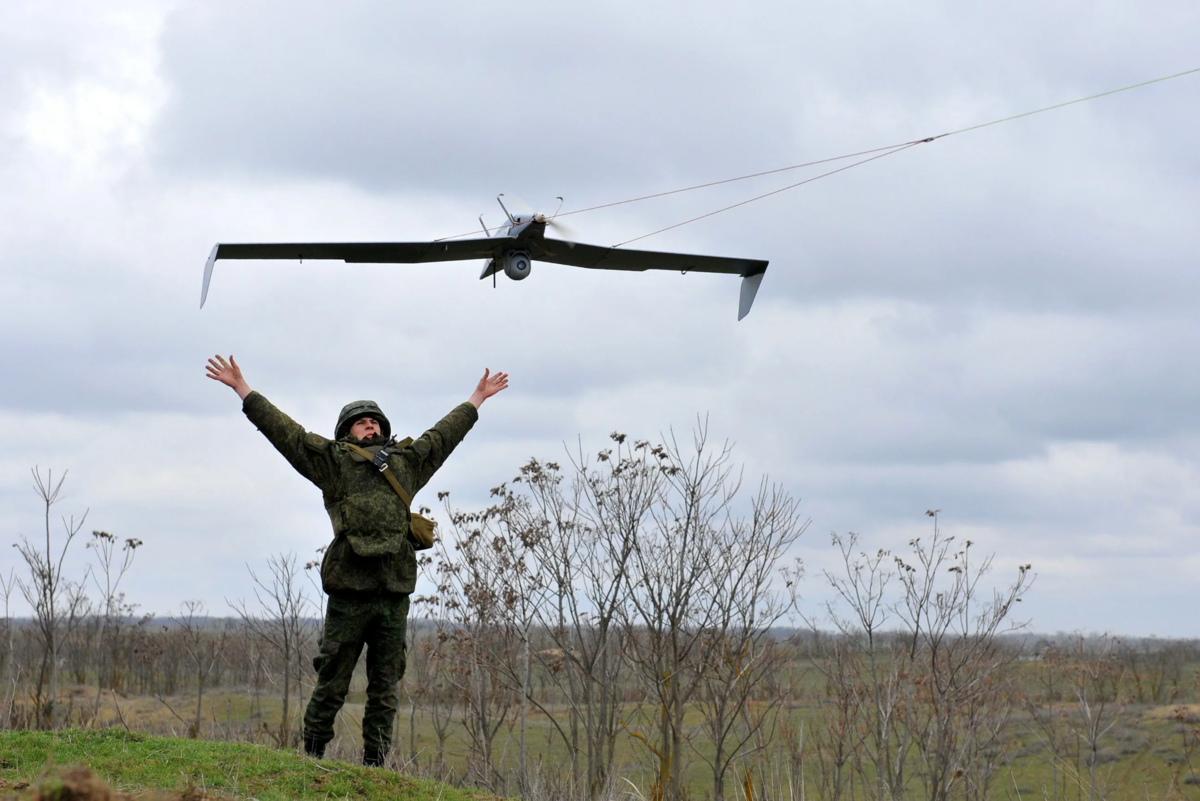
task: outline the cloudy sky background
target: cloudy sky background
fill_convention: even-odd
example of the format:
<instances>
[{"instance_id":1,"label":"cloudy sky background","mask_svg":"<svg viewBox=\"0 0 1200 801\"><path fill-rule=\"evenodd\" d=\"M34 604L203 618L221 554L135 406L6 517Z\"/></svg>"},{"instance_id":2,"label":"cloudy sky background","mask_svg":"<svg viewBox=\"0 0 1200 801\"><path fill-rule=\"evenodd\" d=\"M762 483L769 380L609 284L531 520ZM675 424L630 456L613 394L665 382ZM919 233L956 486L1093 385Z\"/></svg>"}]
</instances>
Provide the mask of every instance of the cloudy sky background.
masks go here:
<instances>
[{"instance_id":1,"label":"cloudy sky background","mask_svg":"<svg viewBox=\"0 0 1200 801\"><path fill-rule=\"evenodd\" d=\"M468 395L484 366L511 372L512 389L485 405L480 424L430 486L472 507L528 457L560 458L564 441L599 450L613 429L653 440L707 416L713 438L733 440L749 477L767 473L801 498L812 525L796 552L809 564L808 608L825 596L818 570L831 564L830 532L859 532L868 546L903 550L909 538L930 534L926 508L941 508L943 529L996 555L996 583L1031 561L1039 577L1023 608L1034 629L1195 636L1200 566L1200 318L1200 150L1200 74L935 142L639 243L636 247L770 259L753 314L736 323L737 281L726 276L597 273L538 263L525 283L477 281L478 265L356 266L333 263L218 263L206 309L197 309L203 261L214 242L418 240L473 231L477 215L499 223L498 191L549 212L562 194L566 210L920 138L1195 67L1195 3L1020 2L977 9L960 3L747 3L466 4L174 2L13 3L0 9L0 542L42 532L30 467L70 470L58 515L90 511L86 526L146 541L123 589L145 610L169 615L186 599L203 599L215 615L249 593L247 568L288 550L307 558L329 538L319 497L243 419L234 393L202 377L207 355L234 352L253 386L312 429L326 432L347 400L377 398L399 432L417 434ZM808 169L570 218L579 240L611 245L818 173ZM22 570L15 549L2 548L0 573Z\"/></svg>"}]
</instances>

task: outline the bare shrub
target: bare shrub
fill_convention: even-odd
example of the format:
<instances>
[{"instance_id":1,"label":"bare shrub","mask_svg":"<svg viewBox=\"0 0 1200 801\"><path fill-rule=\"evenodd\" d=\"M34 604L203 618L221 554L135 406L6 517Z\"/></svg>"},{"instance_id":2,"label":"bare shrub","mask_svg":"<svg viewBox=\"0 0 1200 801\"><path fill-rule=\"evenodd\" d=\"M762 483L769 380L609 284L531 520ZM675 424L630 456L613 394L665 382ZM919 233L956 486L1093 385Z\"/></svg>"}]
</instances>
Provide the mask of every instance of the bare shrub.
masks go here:
<instances>
[{"instance_id":1,"label":"bare shrub","mask_svg":"<svg viewBox=\"0 0 1200 801\"><path fill-rule=\"evenodd\" d=\"M133 563L136 551L143 543L140 539L127 538L118 552L116 536L104 531L92 531L92 541L86 546L94 551L97 569L90 572L100 600L95 611L98 634L97 652L88 656L95 675L96 694L93 709L93 717L98 711L104 688L116 689L122 687L124 682L119 668L126 624L136 610L136 605L129 602L119 588L121 581Z\"/></svg>"},{"instance_id":2,"label":"bare shrub","mask_svg":"<svg viewBox=\"0 0 1200 801\"><path fill-rule=\"evenodd\" d=\"M55 483L52 470L47 470L45 477L36 466L32 471L35 490L44 507L45 529L45 544L43 550L23 536L15 545L28 569L30 578L17 580L23 595L34 611L37 631L42 647L42 659L37 681L35 697L39 724L57 730L59 722L59 660L63 643L86 613L88 604L83 582L73 582L64 576L63 563L72 542L84 525L87 511L76 521L73 515L62 519L64 534L61 544L56 547L52 544L50 512L59 500L66 472Z\"/></svg>"},{"instance_id":3,"label":"bare shrub","mask_svg":"<svg viewBox=\"0 0 1200 801\"><path fill-rule=\"evenodd\" d=\"M1008 724L1018 699L1014 673L1020 651L1006 644L1001 636L1025 625L1011 616L1033 579L1029 565L1020 566L1012 583L999 589L983 586L993 560L989 557L973 562L970 540L960 545L940 531L937 511L928 512L935 525L930 541L910 540L908 555L901 557L882 549L872 554L857 551L858 537L833 538L842 558L842 573L826 573L838 601L827 606L826 615L841 635L827 641L819 663L833 701L827 704L822 734L817 738L822 780L831 798L844 796L853 774L870 798L901 798L915 779L921 786L921 796L940 801L953 795L971 799L986 798L996 771L1006 755Z\"/></svg>"},{"instance_id":4,"label":"bare shrub","mask_svg":"<svg viewBox=\"0 0 1200 801\"><path fill-rule=\"evenodd\" d=\"M198 600L183 601L180 616L171 618L176 627L168 632L175 648L165 649L165 653L178 657L181 653L186 654L190 672L196 691L196 704L194 716L191 720L186 719L172 707L160 693L157 698L182 723L186 726L187 736L194 739L200 737L203 706L203 694L209 678L221 657L228 641L229 627L220 622L215 632L210 631L209 621L203 616L204 604Z\"/></svg>"},{"instance_id":5,"label":"bare shrub","mask_svg":"<svg viewBox=\"0 0 1200 801\"><path fill-rule=\"evenodd\" d=\"M274 651L278 659L282 688L282 707L279 729L271 734L280 748L293 747L298 743L299 727L293 727L292 703L298 708L302 704L305 653L314 640L316 632L306 617L314 608L300 579L300 569L295 555L290 553L268 557L268 576L261 576L248 566L259 608L253 612L244 600L230 603L246 628L263 646Z\"/></svg>"}]
</instances>

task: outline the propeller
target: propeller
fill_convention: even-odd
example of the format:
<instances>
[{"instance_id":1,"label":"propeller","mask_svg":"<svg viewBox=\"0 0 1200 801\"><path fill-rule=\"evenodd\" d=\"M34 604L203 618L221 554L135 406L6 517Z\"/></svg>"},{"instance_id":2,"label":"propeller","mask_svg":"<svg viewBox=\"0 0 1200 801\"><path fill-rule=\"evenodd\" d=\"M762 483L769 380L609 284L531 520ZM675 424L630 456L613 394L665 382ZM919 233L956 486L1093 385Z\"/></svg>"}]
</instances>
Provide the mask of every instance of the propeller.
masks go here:
<instances>
[{"instance_id":1,"label":"propeller","mask_svg":"<svg viewBox=\"0 0 1200 801\"><path fill-rule=\"evenodd\" d=\"M485 236L490 238L492 234L484 223L482 213L479 217L480 224ZM489 258L484 260L482 273L485 274L488 269L492 264L494 260ZM493 288L496 289L496 277L495 272L492 273L493 281Z\"/></svg>"},{"instance_id":2,"label":"propeller","mask_svg":"<svg viewBox=\"0 0 1200 801\"><path fill-rule=\"evenodd\" d=\"M519 197L515 195L501 193L496 197L505 213L511 217L524 218L532 217L535 214L532 208Z\"/></svg>"},{"instance_id":3,"label":"propeller","mask_svg":"<svg viewBox=\"0 0 1200 801\"><path fill-rule=\"evenodd\" d=\"M553 214L547 217L546 215L540 215L543 222L549 227L553 228L560 234L562 238L574 239L576 235L574 229L570 227L557 218L563 204L564 198L560 196L555 198L558 202L558 206Z\"/></svg>"},{"instance_id":4,"label":"propeller","mask_svg":"<svg viewBox=\"0 0 1200 801\"><path fill-rule=\"evenodd\" d=\"M546 227L553 228L559 234L559 238L572 240L576 239L576 234L573 228L554 218L550 217L545 220Z\"/></svg>"}]
</instances>

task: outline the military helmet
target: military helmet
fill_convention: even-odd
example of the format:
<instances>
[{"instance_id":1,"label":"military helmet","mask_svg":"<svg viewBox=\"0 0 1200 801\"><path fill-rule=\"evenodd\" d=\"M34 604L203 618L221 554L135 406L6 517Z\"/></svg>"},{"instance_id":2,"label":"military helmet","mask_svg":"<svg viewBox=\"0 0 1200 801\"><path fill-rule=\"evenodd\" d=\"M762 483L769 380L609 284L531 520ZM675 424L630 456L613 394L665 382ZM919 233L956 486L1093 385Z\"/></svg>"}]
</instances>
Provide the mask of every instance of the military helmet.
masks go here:
<instances>
[{"instance_id":1,"label":"military helmet","mask_svg":"<svg viewBox=\"0 0 1200 801\"><path fill-rule=\"evenodd\" d=\"M386 439L391 436L390 423L376 402L369 400L359 400L346 405L340 412L335 430L335 439L339 440L348 435L351 427L358 419L365 417L371 417L379 422L382 434Z\"/></svg>"}]
</instances>

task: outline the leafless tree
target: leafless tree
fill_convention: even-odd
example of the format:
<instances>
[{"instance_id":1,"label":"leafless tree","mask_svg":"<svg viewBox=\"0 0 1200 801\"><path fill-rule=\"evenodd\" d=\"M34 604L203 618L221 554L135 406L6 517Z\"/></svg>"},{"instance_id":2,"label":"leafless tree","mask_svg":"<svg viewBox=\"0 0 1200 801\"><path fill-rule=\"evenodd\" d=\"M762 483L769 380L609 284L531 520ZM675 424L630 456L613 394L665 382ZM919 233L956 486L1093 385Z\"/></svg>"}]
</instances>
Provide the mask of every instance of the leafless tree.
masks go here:
<instances>
[{"instance_id":1,"label":"leafless tree","mask_svg":"<svg viewBox=\"0 0 1200 801\"><path fill-rule=\"evenodd\" d=\"M196 688L196 705L194 719L188 723L173 708L172 710L160 693L159 699L178 718L188 725L188 736L194 739L199 737L202 717L202 702L204 690L210 675L223 653L227 642L228 628L222 625L216 633L209 630L208 621L203 615L204 603L198 600L183 601L180 616L171 618L176 626L176 631L182 642L183 649L190 662Z\"/></svg>"},{"instance_id":2,"label":"leafless tree","mask_svg":"<svg viewBox=\"0 0 1200 801\"><path fill-rule=\"evenodd\" d=\"M416 765L419 761L419 751L416 736L416 717L418 708L427 710L436 741L435 758L432 765L433 775L444 778L447 770L446 745L455 721L454 705L457 694L454 684L450 681L451 663L450 643L453 627L445 617L435 613L439 599L435 596L421 596L413 599L413 610L430 610L426 616L433 624L419 633L417 626L409 626L408 666L403 686L411 704L409 737L410 759Z\"/></svg>"},{"instance_id":3,"label":"leafless tree","mask_svg":"<svg viewBox=\"0 0 1200 801\"><path fill-rule=\"evenodd\" d=\"M63 641L86 612L87 602L83 582L72 582L63 575L63 563L71 543L83 527L87 516L87 510L77 522L74 517L63 518L64 536L60 546L55 551L51 535L51 509L59 500L66 472L55 483L51 469L44 476L36 465L32 472L35 490L44 505L45 544L44 551L24 537L15 545L29 569L29 580L18 579L18 586L34 611L37 628L43 647L43 659L38 684L39 713L43 722L48 723L51 729L57 729L59 721L58 694L58 674L60 651ZM43 681L48 674L49 689L42 697Z\"/></svg>"},{"instance_id":4,"label":"leafless tree","mask_svg":"<svg viewBox=\"0 0 1200 801\"><path fill-rule=\"evenodd\" d=\"M861 676L857 674L859 653L842 636L822 637L830 642L822 642L815 664L826 682L817 702L819 715L809 734L815 760L816 785L821 799L837 801L847 796L852 774L860 763L860 746L863 738L861 718L867 717L861 705Z\"/></svg>"},{"instance_id":5,"label":"leafless tree","mask_svg":"<svg viewBox=\"0 0 1200 801\"><path fill-rule=\"evenodd\" d=\"M888 587L896 579L890 552L882 549L869 553L859 550L859 536L853 533L847 536L831 535L831 543L839 550L840 572L823 571L836 599L824 603L825 620L833 626L834 636L820 636L818 620L810 620L818 653L816 666L826 680L826 697L821 703L827 714L814 733L821 779L830 798L840 798L847 788L852 771L869 799L903 798L909 778L909 758L913 743L903 719L911 707L913 690L901 640L885 628L893 617Z\"/></svg>"},{"instance_id":6,"label":"leafless tree","mask_svg":"<svg viewBox=\"0 0 1200 801\"><path fill-rule=\"evenodd\" d=\"M437 598L443 620L445 643L452 658L448 675L457 687L462 705L462 724L470 739L471 751L469 771L478 784L495 789L503 780L496 767L493 751L495 737L512 713L517 693L511 683L516 637L508 607L513 601L506 586L504 558L496 558L508 551L508 543L494 525L500 510L495 505L482 512L452 512L453 546L438 538L432 571L437 583ZM499 487L492 494L504 497Z\"/></svg>"},{"instance_id":7,"label":"leafless tree","mask_svg":"<svg viewBox=\"0 0 1200 801\"><path fill-rule=\"evenodd\" d=\"M98 569L91 572L92 579L100 596L98 611L100 618L99 634L100 638L98 657L95 661L96 681L96 695L93 713L98 710L106 678L109 688L117 684L116 675L120 644L120 634L126 617L132 614L136 607L126 602L124 593L119 591L120 582L133 563L137 548L143 544L140 539L127 538L118 553L116 545L117 538L108 532L92 531L93 540L86 546L94 551Z\"/></svg>"},{"instance_id":8,"label":"leafless tree","mask_svg":"<svg viewBox=\"0 0 1200 801\"><path fill-rule=\"evenodd\" d=\"M671 436L663 462L664 489L650 510L650 522L643 527L633 545L629 569L629 600L621 613L626 632L626 654L641 679L648 698L656 708L653 736L633 733L654 755L656 778L651 790L652 797L672 800L683 797L688 734L683 718L703 675L704 637L719 611L718 580L729 567L720 563L713 546L731 513L731 505L740 486L740 476L731 463L731 446L727 443L715 450L708 448L707 431L701 426L694 433L692 447L685 452Z\"/></svg>"},{"instance_id":9,"label":"leafless tree","mask_svg":"<svg viewBox=\"0 0 1200 801\"><path fill-rule=\"evenodd\" d=\"M1160 640L1153 636L1139 640L1122 642L1117 653L1124 666L1125 673L1132 684L1133 694L1131 700L1137 703L1165 703L1174 699L1180 692L1187 656L1186 652L1178 643Z\"/></svg>"},{"instance_id":10,"label":"leafless tree","mask_svg":"<svg viewBox=\"0 0 1200 801\"><path fill-rule=\"evenodd\" d=\"M532 549L538 534L514 524L517 511L525 505L502 485L492 491L499 500L485 519L478 521L490 535L490 546L481 548L468 547L464 550L468 563L475 562L474 572L480 579L489 578L491 583L490 597L500 599L493 611L505 622L500 628L516 638L519 652L490 661L493 667L503 672L502 681L519 692L520 704L518 718L518 751L520 790L524 794L529 786L527 728L532 662L532 631L537 619L537 606L544 578L536 568ZM468 536L468 543L480 541Z\"/></svg>"},{"instance_id":11,"label":"leafless tree","mask_svg":"<svg viewBox=\"0 0 1200 801\"><path fill-rule=\"evenodd\" d=\"M990 556L973 563L970 539L958 547L954 537L943 536L938 525L938 511L930 511L935 530L927 544L915 539L909 542L911 557L895 559L903 596L894 609L906 628L911 669L919 692L906 720L920 758L915 771L931 801L945 801L953 792L972 799L985 797L998 764L1002 731L1016 703L1013 670L1020 652L1003 644L1000 635L1025 626L1011 615L1034 579L1030 565L1021 565L1011 583L998 590L982 585L993 564Z\"/></svg>"},{"instance_id":12,"label":"leafless tree","mask_svg":"<svg viewBox=\"0 0 1200 801\"><path fill-rule=\"evenodd\" d=\"M279 728L275 738L278 746L284 748L295 745L291 707L293 697L299 702L303 695L304 653L316 635L306 618L312 607L300 577L300 567L294 554L287 553L268 558L269 577L261 576L248 566L259 610L251 611L244 600L230 603L248 629L258 638L276 652L281 667L282 683L282 710Z\"/></svg>"},{"instance_id":13,"label":"leafless tree","mask_svg":"<svg viewBox=\"0 0 1200 801\"><path fill-rule=\"evenodd\" d=\"M824 609L838 635L825 641L818 664L831 691L823 731L817 738L830 798L848 793L845 768L851 764L861 790L870 799L904 798L914 780L922 784L922 797L943 801L951 796L973 799L985 798L1004 753L1006 727L1018 698L1014 681L1019 649L1003 643L1002 635L1024 625L1011 616L1033 579L1030 566L1021 566L1011 583L997 590L983 585L993 563L990 557L974 563L969 540L960 547L938 527L938 512L928 512L935 526L931 540L911 539L906 557L885 551L861 552L857 535L832 538L841 555L842 570L825 574L836 597Z\"/></svg>"},{"instance_id":14,"label":"leafless tree","mask_svg":"<svg viewBox=\"0 0 1200 801\"><path fill-rule=\"evenodd\" d=\"M511 531L530 548L539 575L538 596L533 609L551 647L538 652L538 660L549 680L561 690L570 707L569 727L555 726L570 750L575 784L584 788L589 798L596 798L608 789L620 725L619 677L622 671L620 613L628 597L628 570L635 543L662 491L665 450L640 440L628 444L625 434L611 434L613 446L602 450L591 463L581 449L571 458L571 479L565 483L558 463L529 460L513 483L524 487L523 503L516 505L508 519Z\"/></svg>"},{"instance_id":15,"label":"leafless tree","mask_svg":"<svg viewBox=\"0 0 1200 801\"><path fill-rule=\"evenodd\" d=\"M10 603L13 591L17 588L15 570L10 569L8 576L0 575L0 593L3 597L4 613L3 628L0 632L5 648L3 663L4 681L4 690L0 695L0 729L11 728L14 705L17 693L19 675L15 649L15 628L11 613Z\"/></svg>"},{"instance_id":16,"label":"leafless tree","mask_svg":"<svg viewBox=\"0 0 1200 801\"><path fill-rule=\"evenodd\" d=\"M797 605L797 583L803 573L799 561L781 572L783 558L808 525L799 515L797 500L779 486L770 486L764 477L753 500L749 519L727 519L716 531L711 545L721 569L713 572L714 608L710 624L703 632L700 664L700 691L696 699L710 741L696 753L711 767L713 801L723 800L727 774L733 761L745 759L773 721L788 692L767 694L764 702L752 707L751 699L782 673L791 654L777 646L770 630ZM782 593L775 585L776 579L784 583Z\"/></svg>"},{"instance_id":17,"label":"leafless tree","mask_svg":"<svg viewBox=\"0 0 1200 801\"><path fill-rule=\"evenodd\" d=\"M1030 705L1030 711L1046 736L1051 742L1073 741L1076 746L1074 753L1081 756L1087 771L1086 781L1089 801L1103 795L1105 782L1097 775L1101 758L1102 739L1121 721L1129 700L1121 694L1128 668L1126 661L1121 658L1121 644L1118 639L1105 634L1090 644L1084 636L1076 634L1068 646L1053 649L1046 657L1049 668L1059 675L1065 686L1070 706ZM1054 756L1058 758L1066 749L1056 748Z\"/></svg>"}]
</instances>

